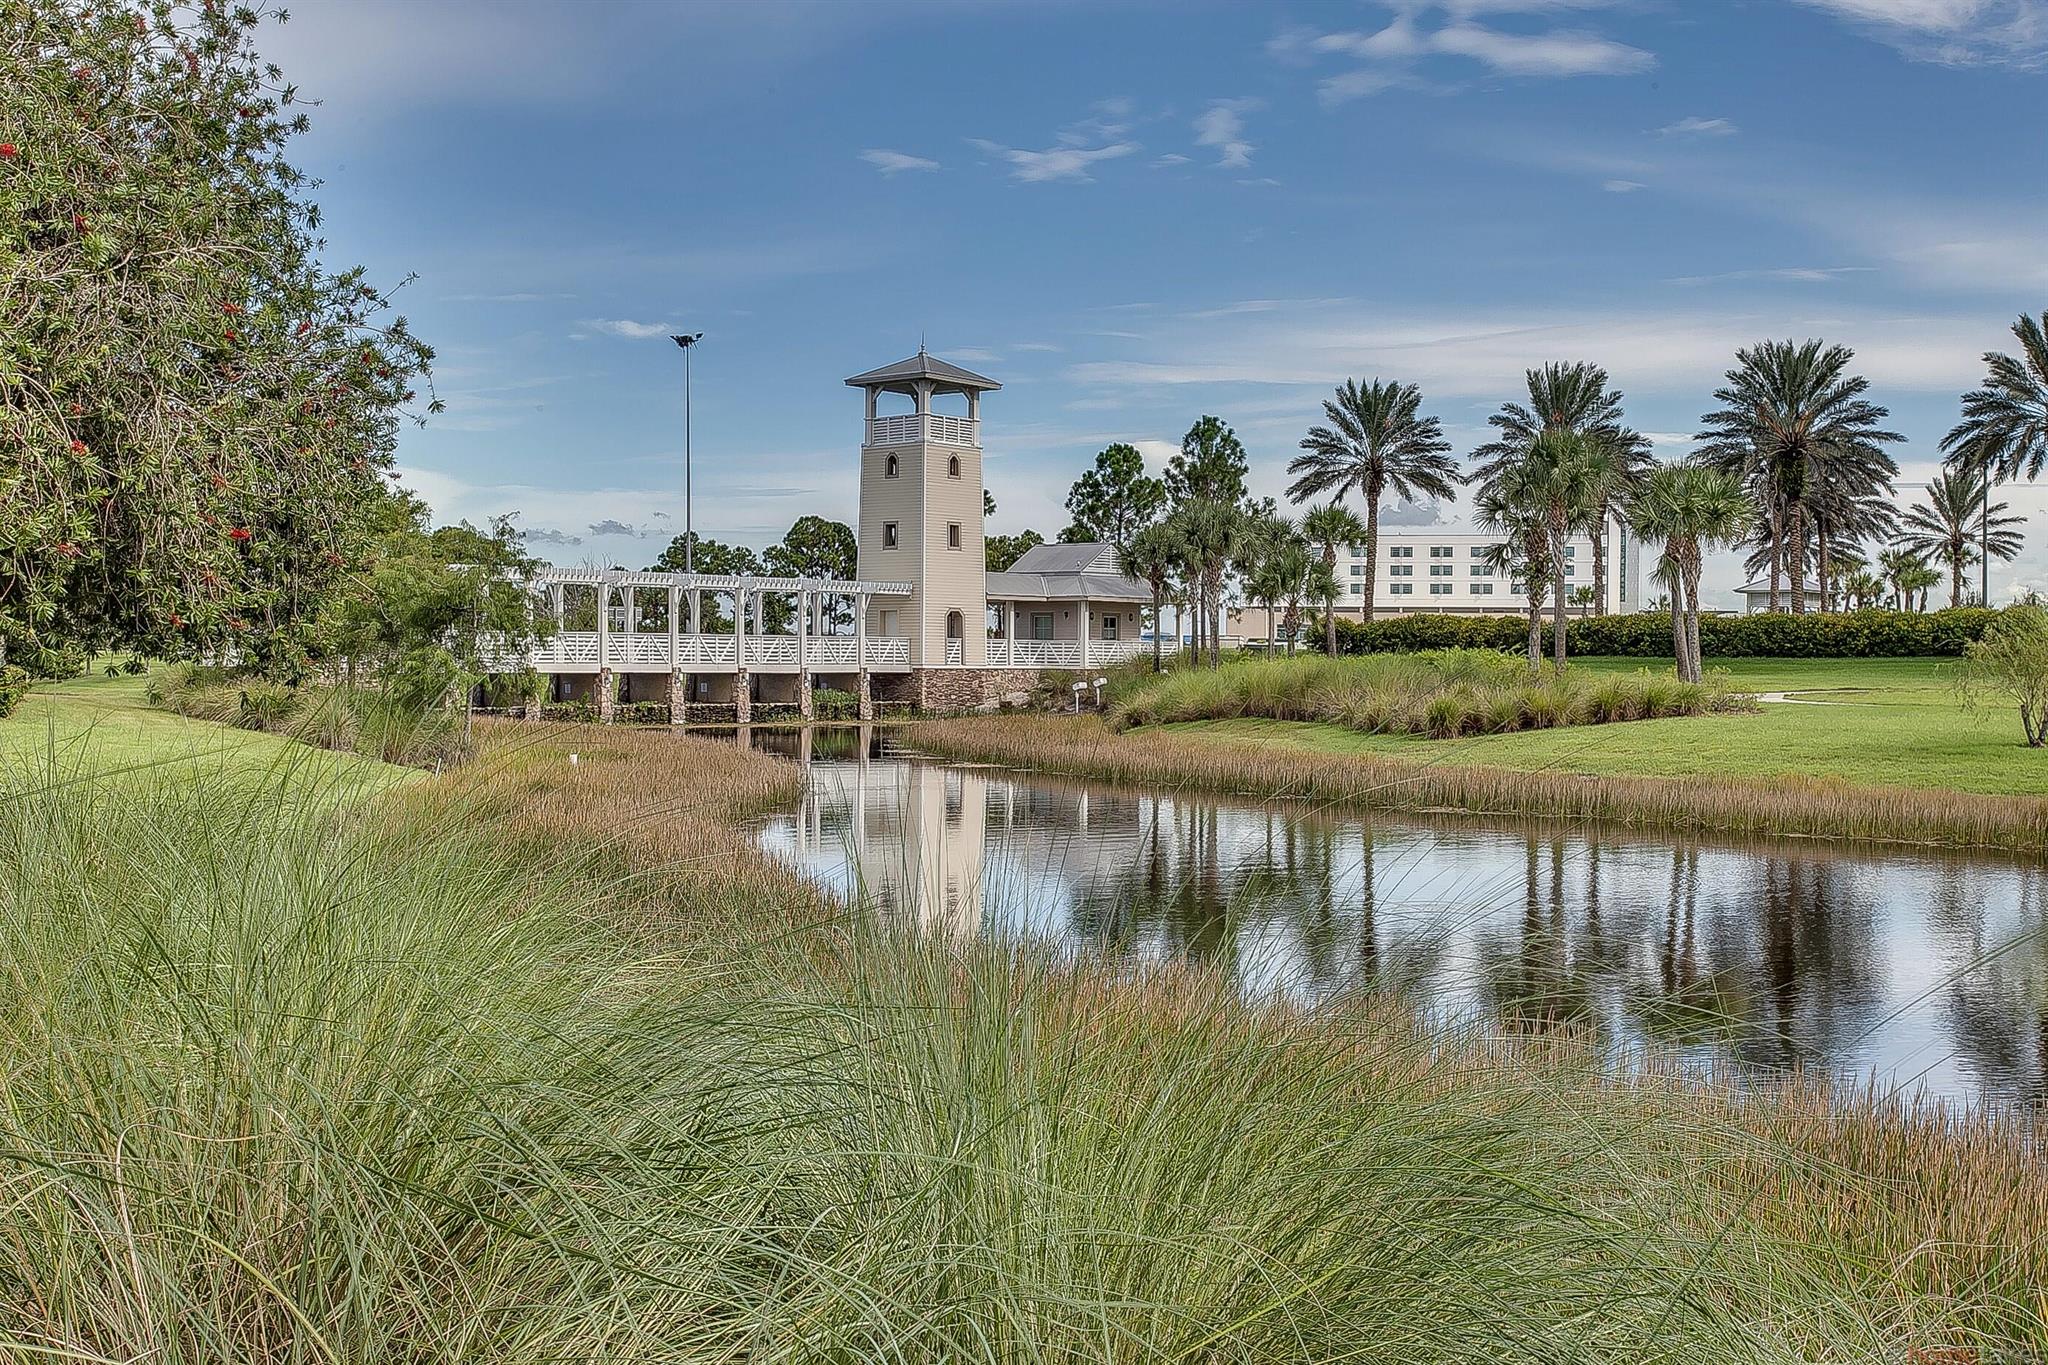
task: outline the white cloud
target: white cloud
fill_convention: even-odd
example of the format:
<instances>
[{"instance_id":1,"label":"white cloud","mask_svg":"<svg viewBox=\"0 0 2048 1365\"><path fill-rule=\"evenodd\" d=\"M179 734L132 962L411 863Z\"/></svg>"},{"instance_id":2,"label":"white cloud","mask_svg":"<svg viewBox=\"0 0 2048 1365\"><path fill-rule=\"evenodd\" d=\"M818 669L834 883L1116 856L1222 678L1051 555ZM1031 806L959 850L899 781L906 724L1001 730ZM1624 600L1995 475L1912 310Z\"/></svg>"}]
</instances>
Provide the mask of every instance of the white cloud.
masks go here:
<instances>
[{"instance_id":1,"label":"white cloud","mask_svg":"<svg viewBox=\"0 0 2048 1365\"><path fill-rule=\"evenodd\" d=\"M1858 25L1913 59L1952 65L1999 64L2033 68L2048 64L2048 0L1801 0L1806 4Z\"/></svg>"},{"instance_id":2,"label":"white cloud","mask_svg":"<svg viewBox=\"0 0 2048 1365\"><path fill-rule=\"evenodd\" d=\"M1690 286L1727 281L1777 281L1801 283L1817 283L1830 282L1849 274L1872 273L1876 267L1860 266L1842 266L1838 267L1790 267L1739 270L1707 275L1673 277L1668 283Z\"/></svg>"},{"instance_id":3,"label":"white cloud","mask_svg":"<svg viewBox=\"0 0 2048 1365\"><path fill-rule=\"evenodd\" d=\"M1189 164L1192 158L1176 153L1168 153L1153 160L1150 164L1155 167L1163 168Z\"/></svg>"},{"instance_id":4,"label":"white cloud","mask_svg":"<svg viewBox=\"0 0 2048 1365\"><path fill-rule=\"evenodd\" d=\"M1326 107L1396 87L1421 84L1412 69L1429 57L1464 58L1502 76L1550 78L1639 74L1656 66L1654 54L1592 32L1559 29L1536 33L1509 32L1474 22L1471 16L1486 13L1537 13L1594 6L1559 0L1544 4L1534 0L1455 0L1442 6L1448 19L1433 29L1418 19L1422 6L1403 6L1383 28L1371 31L1320 32L1302 28L1285 29L1266 45L1277 60L1299 64L1330 56L1348 57L1366 65L1325 79L1318 88Z\"/></svg>"},{"instance_id":5,"label":"white cloud","mask_svg":"<svg viewBox=\"0 0 2048 1365\"><path fill-rule=\"evenodd\" d=\"M1656 130L1659 136L1705 137L1721 137L1734 135L1740 130L1733 122L1725 118L1706 118L1698 116L1689 116Z\"/></svg>"},{"instance_id":6,"label":"white cloud","mask_svg":"<svg viewBox=\"0 0 2048 1365\"><path fill-rule=\"evenodd\" d=\"M1040 151L1011 148L983 139L969 139L972 146L1011 164L1011 178L1024 183L1040 183L1056 181L1088 182L1093 179L1087 172L1092 165L1134 154L1142 148L1135 142L1119 142L1100 147L1060 146Z\"/></svg>"},{"instance_id":7,"label":"white cloud","mask_svg":"<svg viewBox=\"0 0 2048 1365\"><path fill-rule=\"evenodd\" d=\"M1978 382L1982 353L2001 344L2003 322L1999 318L1911 315L1858 311L1802 312L1777 305L1768 311L1715 309L1563 315L1553 312L1382 316L1353 301L1319 301L1272 311L1247 312L1226 329L1195 315L1169 319L1145 333L1129 359L1087 362L1069 367L1065 375L1078 383L1165 389L1202 385L1249 384L1321 389L1347 376L1375 374L1419 383L1432 396L1490 399L1517 391L1526 367L1560 357L1591 359L1608 365L1624 390L1708 392L1732 362L1735 350L1767 337L1823 337L1855 348L1858 369L1876 385L1900 391L1951 395Z\"/></svg>"},{"instance_id":8,"label":"white cloud","mask_svg":"<svg viewBox=\"0 0 2048 1365\"><path fill-rule=\"evenodd\" d=\"M621 319L583 319L578 325L627 339L647 339L674 334L679 328L668 322L650 323Z\"/></svg>"},{"instance_id":9,"label":"white cloud","mask_svg":"<svg viewBox=\"0 0 2048 1365\"><path fill-rule=\"evenodd\" d=\"M1255 146L1244 137L1244 113L1260 106L1256 99L1229 99L1215 101L1193 121L1196 145L1214 148L1218 154L1217 166L1232 169L1249 169Z\"/></svg>"},{"instance_id":10,"label":"white cloud","mask_svg":"<svg viewBox=\"0 0 2048 1365\"><path fill-rule=\"evenodd\" d=\"M1609 179L1602 182L1602 189L1611 193L1629 193L1646 188L1644 182L1622 179Z\"/></svg>"},{"instance_id":11,"label":"white cloud","mask_svg":"<svg viewBox=\"0 0 2048 1365\"><path fill-rule=\"evenodd\" d=\"M935 160L888 149L870 148L859 153L860 159L876 167L886 176L893 176L905 172L933 172L941 169L940 163Z\"/></svg>"}]
</instances>

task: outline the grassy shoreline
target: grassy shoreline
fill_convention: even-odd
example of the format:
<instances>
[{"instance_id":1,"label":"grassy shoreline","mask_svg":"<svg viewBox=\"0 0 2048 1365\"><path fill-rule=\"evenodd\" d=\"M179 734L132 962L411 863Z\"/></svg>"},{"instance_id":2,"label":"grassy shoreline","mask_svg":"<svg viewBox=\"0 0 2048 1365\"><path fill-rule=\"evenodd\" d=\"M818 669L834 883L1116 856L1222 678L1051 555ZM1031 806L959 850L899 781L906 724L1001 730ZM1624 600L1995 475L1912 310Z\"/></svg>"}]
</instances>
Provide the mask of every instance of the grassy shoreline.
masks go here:
<instances>
[{"instance_id":1,"label":"grassy shoreline","mask_svg":"<svg viewBox=\"0 0 2048 1365\"><path fill-rule=\"evenodd\" d=\"M1908 1350L2048 1344L2035 1286L2048 1280L2048 1177L2027 1151L2043 1134L2018 1116L1916 1114L1797 1090L1768 1106L1669 1078L1611 1079L1571 1040L1418 1033L1404 1014L1364 1001L1312 1016L1245 1006L1218 973L1168 966L1139 979L974 940L914 940L872 932L753 845L744 819L795 795L794 766L725 744L655 731L491 725L477 766L341 811L222 782L15 796L0 811L0 1147L0 1345L100 1359L395 1360L1461 1361L1906 1359Z\"/></svg>"},{"instance_id":2,"label":"grassy shoreline","mask_svg":"<svg viewBox=\"0 0 2048 1365\"><path fill-rule=\"evenodd\" d=\"M1341 808L1550 819L1739 836L1795 837L1992 851L2039 858L2048 848L2048 798L1995 796L1955 791L1861 786L1833 779L1796 777L1748 778L1622 776L1485 766L1459 761L1428 762L1393 753L1290 746L1279 762L1273 745L1193 726L1115 733L1093 716L1009 716L915 722L903 731L916 747L952 760L999 764L1161 789L1183 788L1262 799L1299 800Z\"/></svg>"}]
</instances>

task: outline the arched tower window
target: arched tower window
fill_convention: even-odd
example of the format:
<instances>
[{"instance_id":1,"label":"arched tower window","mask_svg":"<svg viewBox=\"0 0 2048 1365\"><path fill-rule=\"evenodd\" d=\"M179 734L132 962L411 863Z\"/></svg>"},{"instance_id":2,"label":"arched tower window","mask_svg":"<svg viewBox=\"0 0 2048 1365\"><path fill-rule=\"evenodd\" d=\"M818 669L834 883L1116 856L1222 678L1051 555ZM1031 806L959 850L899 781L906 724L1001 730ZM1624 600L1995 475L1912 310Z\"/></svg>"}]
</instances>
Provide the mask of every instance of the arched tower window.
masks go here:
<instances>
[{"instance_id":1,"label":"arched tower window","mask_svg":"<svg viewBox=\"0 0 2048 1365\"><path fill-rule=\"evenodd\" d=\"M885 477L893 479L899 476L899 461L897 455L891 454L885 458Z\"/></svg>"},{"instance_id":2,"label":"arched tower window","mask_svg":"<svg viewBox=\"0 0 2048 1365\"><path fill-rule=\"evenodd\" d=\"M959 478L961 469L959 456L950 456L948 462L948 477Z\"/></svg>"},{"instance_id":3,"label":"arched tower window","mask_svg":"<svg viewBox=\"0 0 2048 1365\"><path fill-rule=\"evenodd\" d=\"M964 630L963 615L959 610L949 611L946 620L946 638L953 640L962 639Z\"/></svg>"}]
</instances>

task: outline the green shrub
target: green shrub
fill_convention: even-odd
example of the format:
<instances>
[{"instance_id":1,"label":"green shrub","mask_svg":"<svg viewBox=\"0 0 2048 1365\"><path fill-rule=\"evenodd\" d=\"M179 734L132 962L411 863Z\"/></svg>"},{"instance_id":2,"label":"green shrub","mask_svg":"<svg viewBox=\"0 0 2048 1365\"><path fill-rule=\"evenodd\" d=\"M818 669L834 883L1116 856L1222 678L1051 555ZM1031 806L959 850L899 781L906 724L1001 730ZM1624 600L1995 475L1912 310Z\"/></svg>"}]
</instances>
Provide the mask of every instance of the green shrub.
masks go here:
<instances>
[{"instance_id":1,"label":"green shrub","mask_svg":"<svg viewBox=\"0 0 2048 1365\"><path fill-rule=\"evenodd\" d=\"M1900 657L1959 656L2002 614L1998 610L1971 606L1926 613L1871 610L1793 615L1785 612L1703 617L1700 624L1702 652L1709 657ZM1339 654L1411 653L1447 649L1486 650L1518 655L1526 649L1527 623L1523 616L1460 616L1422 614L1384 618L1368 624L1339 620ZM1567 619L1568 648L1577 655L1672 658L1670 613L1646 612ZM1544 625L1546 648L1550 623Z\"/></svg>"},{"instance_id":2,"label":"green shrub","mask_svg":"<svg viewBox=\"0 0 2048 1365\"><path fill-rule=\"evenodd\" d=\"M615 705L613 717L615 723L631 725L644 725L667 724L671 719L670 707L666 703L654 702L632 702Z\"/></svg>"},{"instance_id":3,"label":"green shrub","mask_svg":"<svg viewBox=\"0 0 2048 1365\"><path fill-rule=\"evenodd\" d=\"M818 688L813 691L814 714L818 720L838 720L857 719L859 710L859 702L856 694L830 688Z\"/></svg>"},{"instance_id":4,"label":"green shrub","mask_svg":"<svg viewBox=\"0 0 2048 1365\"><path fill-rule=\"evenodd\" d=\"M15 665L0 666L0 720L11 715L29 688L30 680L27 670Z\"/></svg>"}]
</instances>

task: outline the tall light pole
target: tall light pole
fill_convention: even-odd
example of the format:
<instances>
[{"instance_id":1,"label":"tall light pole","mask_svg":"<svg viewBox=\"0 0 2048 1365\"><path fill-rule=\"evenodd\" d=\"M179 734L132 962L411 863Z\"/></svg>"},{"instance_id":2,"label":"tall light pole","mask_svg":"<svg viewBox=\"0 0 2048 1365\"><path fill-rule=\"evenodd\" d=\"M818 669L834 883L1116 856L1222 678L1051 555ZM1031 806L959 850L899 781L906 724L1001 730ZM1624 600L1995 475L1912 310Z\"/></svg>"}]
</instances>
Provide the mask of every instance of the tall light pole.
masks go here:
<instances>
[{"instance_id":1,"label":"tall light pole","mask_svg":"<svg viewBox=\"0 0 2048 1365\"><path fill-rule=\"evenodd\" d=\"M685 393L685 486L686 508L685 550L685 573L694 573L693 491L692 485L692 353L694 345L705 335L701 333L672 335L672 340L684 351L686 376Z\"/></svg>"}]
</instances>

